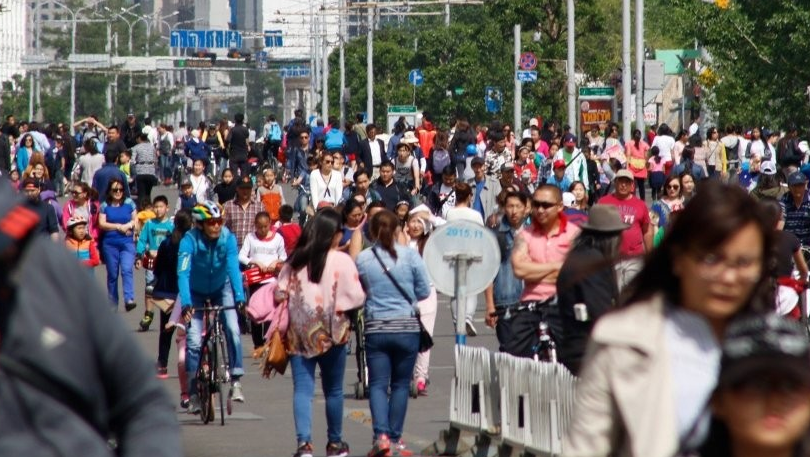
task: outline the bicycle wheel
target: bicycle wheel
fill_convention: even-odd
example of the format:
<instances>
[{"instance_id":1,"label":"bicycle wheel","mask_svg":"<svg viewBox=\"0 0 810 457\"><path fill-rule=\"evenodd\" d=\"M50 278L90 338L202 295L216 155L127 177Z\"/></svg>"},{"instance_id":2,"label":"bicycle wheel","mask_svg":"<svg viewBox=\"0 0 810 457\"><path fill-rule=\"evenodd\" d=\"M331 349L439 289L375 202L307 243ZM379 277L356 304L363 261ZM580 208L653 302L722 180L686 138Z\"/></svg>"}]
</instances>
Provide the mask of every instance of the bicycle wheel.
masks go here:
<instances>
[{"instance_id":1,"label":"bicycle wheel","mask_svg":"<svg viewBox=\"0 0 810 457\"><path fill-rule=\"evenodd\" d=\"M198 393L200 400L200 405L201 409L200 414L201 419L205 425L214 418L214 410L212 398L213 392L213 382L212 373L215 368L216 358L216 354L211 352L208 344L203 346L200 359L200 365L197 372L197 377Z\"/></svg>"},{"instance_id":2,"label":"bicycle wheel","mask_svg":"<svg viewBox=\"0 0 810 457\"><path fill-rule=\"evenodd\" d=\"M227 351L225 347L224 337L220 336L216 340L216 344L219 354L216 374L217 384L217 390L219 401L221 426L224 426L226 413L225 409L226 405L226 396L229 397L228 362Z\"/></svg>"}]
</instances>

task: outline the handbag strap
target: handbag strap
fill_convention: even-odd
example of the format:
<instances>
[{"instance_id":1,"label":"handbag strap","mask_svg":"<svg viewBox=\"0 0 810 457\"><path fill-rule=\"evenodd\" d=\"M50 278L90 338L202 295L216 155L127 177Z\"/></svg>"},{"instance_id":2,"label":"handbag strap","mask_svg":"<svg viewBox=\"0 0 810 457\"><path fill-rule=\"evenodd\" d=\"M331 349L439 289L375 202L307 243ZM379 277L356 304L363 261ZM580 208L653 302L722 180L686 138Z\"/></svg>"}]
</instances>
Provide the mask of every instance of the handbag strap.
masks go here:
<instances>
[{"instance_id":1,"label":"handbag strap","mask_svg":"<svg viewBox=\"0 0 810 457\"><path fill-rule=\"evenodd\" d=\"M413 301L410 297L405 291L399 284L391 273L389 268L385 265L374 246L370 249L381 266L383 270L390 280L394 285L401 295L405 298L408 303L411 303L414 309L416 317L420 317L419 311L417 307L413 306Z\"/></svg>"}]
</instances>

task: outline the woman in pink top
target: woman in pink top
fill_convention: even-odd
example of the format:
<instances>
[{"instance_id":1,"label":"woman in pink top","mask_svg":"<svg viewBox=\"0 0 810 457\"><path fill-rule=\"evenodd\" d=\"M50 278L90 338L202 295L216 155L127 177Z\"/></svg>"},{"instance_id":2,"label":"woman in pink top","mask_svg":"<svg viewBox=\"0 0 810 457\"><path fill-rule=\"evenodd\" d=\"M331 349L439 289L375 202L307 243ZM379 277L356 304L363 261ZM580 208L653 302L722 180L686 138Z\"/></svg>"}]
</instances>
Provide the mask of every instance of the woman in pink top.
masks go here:
<instances>
[{"instance_id":1,"label":"woman in pink top","mask_svg":"<svg viewBox=\"0 0 810 457\"><path fill-rule=\"evenodd\" d=\"M644 184L647 178L647 152L649 149L649 145L641 139L642 135L640 129L635 129L632 135L632 139L626 146L628 162L628 168L633 174L636 188L642 201L645 200L645 189Z\"/></svg>"},{"instance_id":2,"label":"woman in pink top","mask_svg":"<svg viewBox=\"0 0 810 457\"><path fill-rule=\"evenodd\" d=\"M326 402L328 444L326 451L327 456L348 455L348 445L342 441L343 384L346 361L346 346L350 333L350 322L344 312L363 306L365 297L354 262L349 255L336 249L343 235L340 214L330 208L319 211L306 226L297 247L279 274L276 300L288 299L289 326L286 334L294 387L293 408L298 447L295 457L312 456L311 424L316 365L320 366L323 392Z\"/></svg>"}]
</instances>

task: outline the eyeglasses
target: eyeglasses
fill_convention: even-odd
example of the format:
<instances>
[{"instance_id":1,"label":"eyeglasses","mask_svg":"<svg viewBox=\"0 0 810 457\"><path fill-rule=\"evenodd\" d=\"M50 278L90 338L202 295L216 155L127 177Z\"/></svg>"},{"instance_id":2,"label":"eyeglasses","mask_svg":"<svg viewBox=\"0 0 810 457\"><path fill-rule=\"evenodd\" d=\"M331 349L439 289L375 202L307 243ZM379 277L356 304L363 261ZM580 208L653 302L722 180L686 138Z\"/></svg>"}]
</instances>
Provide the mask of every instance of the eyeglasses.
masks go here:
<instances>
[{"instance_id":1,"label":"eyeglasses","mask_svg":"<svg viewBox=\"0 0 810 457\"><path fill-rule=\"evenodd\" d=\"M223 223L223 219L219 218L215 218L217 219L208 219L204 221L204 224L207 225L211 226L216 225L222 225Z\"/></svg>"},{"instance_id":2,"label":"eyeglasses","mask_svg":"<svg viewBox=\"0 0 810 457\"><path fill-rule=\"evenodd\" d=\"M666 187L667 189L678 190L680 189L680 186L678 185L667 185Z\"/></svg>"},{"instance_id":3,"label":"eyeglasses","mask_svg":"<svg viewBox=\"0 0 810 457\"><path fill-rule=\"evenodd\" d=\"M309 137L309 135L300 135L300 138L303 139L308 139Z\"/></svg>"},{"instance_id":4,"label":"eyeglasses","mask_svg":"<svg viewBox=\"0 0 810 457\"><path fill-rule=\"evenodd\" d=\"M111 187L111 192L122 192L124 191L123 187L113 187L112 189Z\"/></svg>"},{"instance_id":5,"label":"eyeglasses","mask_svg":"<svg viewBox=\"0 0 810 457\"><path fill-rule=\"evenodd\" d=\"M740 280L753 281L759 277L761 268L762 258L758 256L741 256L735 259L729 259L720 254L709 253L702 255L693 255L698 264L698 269L703 276L709 278L717 278L729 270L734 270Z\"/></svg>"},{"instance_id":6,"label":"eyeglasses","mask_svg":"<svg viewBox=\"0 0 810 457\"><path fill-rule=\"evenodd\" d=\"M334 163L334 161L332 160L324 160L323 163L326 164L330 164L330 165Z\"/></svg>"},{"instance_id":7,"label":"eyeglasses","mask_svg":"<svg viewBox=\"0 0 810 457\"><path fill-rule=\"evenodd\" d=\"M70 192L72 196L73 195L79 195L83 193L82 191L75 191L75 190Z\"/></svg>"},{"instance_id":8,"label":"eyeglasses","mask_svg":"<svg viewBox=\"0 0 810 457\"><path fill-rule=\"evenodd\" d=\"M758 377L752 377L731 385L730 389L741 395L751 397L763 397L776 392L787 395L792 396L800 395L807 391L810 387L806 381L782 376L766 378Z\"/></svg>"},{"instance_id":9,"label":"eyeglasses","mask_svg":"<svg viewBox=\"0 0 810 457\"><path fill-rule=\"evenodd\" d=\"M544 201L532 200L531 206L535 209L544 208L542 209L547 210L554 207L559 205L559 203L555 202L548 202Z\"/></svg>"}]
</instances>

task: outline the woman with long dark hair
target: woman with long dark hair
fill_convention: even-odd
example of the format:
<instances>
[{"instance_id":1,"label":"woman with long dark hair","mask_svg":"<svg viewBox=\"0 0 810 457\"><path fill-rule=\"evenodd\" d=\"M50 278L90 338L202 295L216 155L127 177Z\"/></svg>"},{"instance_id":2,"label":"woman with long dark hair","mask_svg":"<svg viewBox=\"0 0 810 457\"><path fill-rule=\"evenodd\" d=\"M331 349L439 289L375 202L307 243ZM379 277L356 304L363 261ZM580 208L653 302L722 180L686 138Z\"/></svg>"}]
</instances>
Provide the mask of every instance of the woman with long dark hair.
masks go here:
<instances>
[{"instance_id":1,"label":"woman with long dark hair","mask_svg":"<svg viewBox=\"0 0 810 457\"><path fill-rule=\"evenodd\" d=\"M741 188L710 180L702 185L701 189L675 220L660 246L650 254L643 269L626 288L622 308L602 317L594 326L582 366L573 417L563 447L567 456L597 456L620 455L644 457L667 457L696 450L705 438L709 421L707 404L716 385L720 364L720 345L730 320L742 314L773 309L773 289L771 276L774 233L761 207Z\"/></svg>"},{"instance_id":2,"label":"woman with long dark hair","mask_svg":"<svg viewBox=\"0 0 810 457\"><path fill-rule=\"evenodd\" d=\"M134 202L124 195L126 183L119 177L112 177L109 182L105 195L105 200L99 209L98 226L103 233L100 246L107 272L107 286L109 297L113 306L117 308L119 299L118 290L118 279L120 274L122 279L125 308L127 312L132 311L136 306L134 294L133 271L135 260L135 251L134 233L137 222L137 208Z\"/></svg>"},{"instance_id":3,"label":"woman with long dark hair","mask_svg":"<svg viewBox=\"0 0 810 457\"><path fill-rule=\"evenodd\" d=\"M581 231L567 255L557 278L558 303L562 326L561 335L555 335L559 346L559 360L575 375L579 374L581 361L585 353L588 337L595 322L616 305L619 293L614 264L619 260L619 249L622 231L629 227L622 220L617 208L611 205L596 204L591 210L588 221L581 226Z\"/></svg>"},{"instance_id":4,"label":"woman with long dark hair","mask_svg":"<svg viewBox=\"0 0 810 457\"><path fill-rule=\"evenodd\" d=\"M316 365L320 367L323 392L326 402L326 410L328 443L326 451L327 456L347 455L350 447L342 440L343 398L343 384L346 362L346 346L350 333L350 323L345 312L363 306L365 295L359 282L357 269L351 257L337 249L342 233L341 215L331 208L319 210L306 225L295 249L279 274L276 300L288 299L289 327L286 334L294 387L293 410L298 446L295 457L312 456L312 402L314 395Z\"/></svg>"},{"instance_id":5,"label":"woman with long dark hair","mask_svg":"<svg viewBox=\"0 0 810 457\"><path fill-rule=\"evenodd\" d=\"M374 442L368 457L381 457L399 452L403 455L409 455L402 438L411 380L420 344L420 329L416 314L418 301L428 298L430 294L430 283L424 263L418 252L396 242L401 230L398 217L390 210L383 210L372 216L369 229L376 244L359 254L357 261L358 270L368 297L364 310L366 355L368 370L369 396Z\"/></svg>"}]
</instances>

